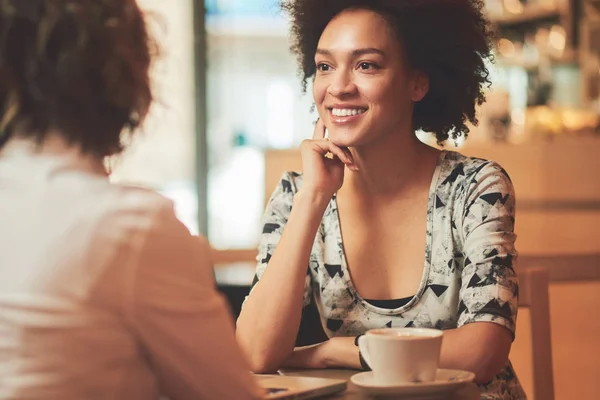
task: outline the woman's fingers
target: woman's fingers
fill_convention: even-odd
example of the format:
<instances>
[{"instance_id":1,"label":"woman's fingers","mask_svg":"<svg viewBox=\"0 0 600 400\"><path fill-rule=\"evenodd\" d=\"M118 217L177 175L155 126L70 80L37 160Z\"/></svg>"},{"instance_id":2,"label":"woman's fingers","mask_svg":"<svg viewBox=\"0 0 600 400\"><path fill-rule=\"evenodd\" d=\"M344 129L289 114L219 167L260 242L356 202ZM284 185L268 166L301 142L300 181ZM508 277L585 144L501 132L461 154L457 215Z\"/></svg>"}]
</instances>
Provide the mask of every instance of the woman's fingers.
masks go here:
<instances>
[{"instance_id":1,"label":"woman's fingers","mask_svg":"<svg viewBox=\"0 0 600 400\"><path fill-rule=\"evenodd\" d=\"M341 149L341 148L335 145L330 142L326 142L330 144L329 148L329 152L331 153L349 167L352 167L354 164L352 157Z\"/></svg>"},{"instance_id":2,"label":"woman's fingers","mask_svg":"<svg viewBox=\"0 0 600 400\"><path fill-rule=\"evenodd\" d=\"M307 140L302 144L305 146L310 146L310 148L324 158L328 153L330 153L340 160L343 163L353 170L357 170L353 159L349 149L341 148L329 141L325 140Z\"/></svg>"},{"instance_id":3,"label":"woman's fingers","mask_svg":"<svg viewBox=\"0 0 600 400\"><path fill-rule=\"evenodd\" d=\"M323 140L325 137L325 132L326 128L324 124L322 119L319 118L316 123L313 135L313 140Z\"/></svg>"},{"instance_id":4,"label":"woman's fingers","mask_svg":"<svg viewBox=\"0 0 600 400\"><path fill-rule=\"evenodd\" d=\"M349 158L352 160L352 164L355 165L354 162L354 160L352 154L348 148L346 147L339 147L348 157Z\"/></svg>"}]
</instances>

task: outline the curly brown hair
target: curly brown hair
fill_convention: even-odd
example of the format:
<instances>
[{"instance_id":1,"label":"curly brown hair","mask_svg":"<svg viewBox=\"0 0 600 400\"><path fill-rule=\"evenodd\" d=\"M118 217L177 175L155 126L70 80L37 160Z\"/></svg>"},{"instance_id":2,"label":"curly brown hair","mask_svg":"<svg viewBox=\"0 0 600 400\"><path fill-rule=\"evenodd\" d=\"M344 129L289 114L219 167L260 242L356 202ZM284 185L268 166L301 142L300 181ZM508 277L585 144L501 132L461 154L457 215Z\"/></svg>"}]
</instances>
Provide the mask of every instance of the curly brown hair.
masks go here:
<instances>
[{"instance_id":1,"label":"curly brown hair","mask_svg":"<svg viewBox=\"0 0 600 400\"><path fill-rule=\"evenodd\" d=\"M316 69L314 58L319 40L328 23L340 12L352 8L367 9L382 15L393 29L403 46L406 57L411 66L426 73L430 82L429 92L421 101L415 104L413 119L414 129L434 133L440 144L450 137L455 139L468 133L467 121L477 125L476 107L485 101L484 88L491 84L485 60L492 60L493 31L483 12L483 0L282 0L281 7L291 18L292 52L296 54L300 67L304 92L306 90L307 80L315 75Z\"/></svg>"},{"instance_id":2,"label":"curly brown hair","mask_svg":"<svg viewBox=\"0 0 600 400\"><path fill-rule=\"evenodd\" d=\"M153 99L148 71L156 48L149 36L143 14L135 0L0 0L0 147L13 135L29 136L41 143L50 131L58 131L71 143L81 146L84 151L102 157L119 153L123 148L123 132L134 130L146 115Z\"/></svg>"}]
</instances>

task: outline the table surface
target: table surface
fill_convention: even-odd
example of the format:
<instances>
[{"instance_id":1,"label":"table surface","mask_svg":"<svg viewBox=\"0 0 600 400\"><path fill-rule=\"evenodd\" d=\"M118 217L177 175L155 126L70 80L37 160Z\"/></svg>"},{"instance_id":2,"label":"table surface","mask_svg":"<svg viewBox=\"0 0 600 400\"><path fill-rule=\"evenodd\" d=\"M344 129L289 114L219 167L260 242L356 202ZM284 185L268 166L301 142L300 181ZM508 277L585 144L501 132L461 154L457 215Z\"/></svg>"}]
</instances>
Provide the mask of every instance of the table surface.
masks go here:
<instances>
[{"instance_id":1,"label":"table surface","mask_svg":"<svg viewBox=\"0 0 600 400\"><path fill-rule=\"evenodd\" d=\"M287 376L299 376L325 378L348 380L347 390L334 395L323 397L323 399L350 400L369 400L374 398L365 394L357 387L350 382L350 377L358 372L351 370L326 369L324 370L306 370L284 369L279 372ZM449 397L444 395L439 399L450 400L480 400L480 392L476 385L471 383L463 387L454 393ZM401 399L409 400L406 396ZM400 399L398 397L393 398ZM390 399L390 397L385 398ZM428 397L427 399L432 399Z\"/></svg>"}]
</instances>

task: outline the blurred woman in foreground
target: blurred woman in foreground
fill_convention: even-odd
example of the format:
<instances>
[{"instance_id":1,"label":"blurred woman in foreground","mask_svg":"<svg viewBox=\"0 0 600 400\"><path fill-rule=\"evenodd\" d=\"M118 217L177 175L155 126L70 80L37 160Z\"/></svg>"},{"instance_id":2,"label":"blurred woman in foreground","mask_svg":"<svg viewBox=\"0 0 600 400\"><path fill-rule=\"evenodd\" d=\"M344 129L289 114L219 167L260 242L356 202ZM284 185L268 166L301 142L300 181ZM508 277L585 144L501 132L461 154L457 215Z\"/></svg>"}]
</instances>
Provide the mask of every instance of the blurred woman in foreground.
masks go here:
<instances>
[{"instance_id":1,"label":"blurred woman in foreground","mask_svg":"<svg viewBox=\"0 0 600 400\"><path fill-rule=\"evenodd\" d=\"M0 226L0 399L158 399L162 394L172 399L258 399L259 393L236 346L225 302L215 291L208 245L191 235L176 218L172 202L151 191L110 184L103 160L122 151L122 134L134 132L144 118L153 100L148 76L153 52L142 13L134 0L0 0Z\"/></svg>"}]
</instances>

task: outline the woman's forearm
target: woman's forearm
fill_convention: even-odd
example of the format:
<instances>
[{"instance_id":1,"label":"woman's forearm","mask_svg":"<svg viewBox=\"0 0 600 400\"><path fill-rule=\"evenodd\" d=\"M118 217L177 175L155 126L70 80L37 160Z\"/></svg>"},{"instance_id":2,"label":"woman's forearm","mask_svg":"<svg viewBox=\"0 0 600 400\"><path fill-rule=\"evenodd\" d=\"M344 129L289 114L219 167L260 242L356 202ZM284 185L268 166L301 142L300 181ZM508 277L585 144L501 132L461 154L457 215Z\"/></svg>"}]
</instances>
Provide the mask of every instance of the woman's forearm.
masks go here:
<instances>
[{"instance_id":1,"label":"woman's forearm","mask_svg":"<svg viewBox=\"0 0 600 400\"><path fill-rule=\"evenodd\" d=\"M506 363L512 342L512 336L507 329L497 324L484 322L478 322L465 325L457 329L445 330L440 357L440 368L445 368L465 370L475 373L475 381L480 385L488 382L499 373Z\"/></svg>"},{"instance_id":2,"label":"woman's forearm","mask_svg":"<svg viewBox=\"0 0 600 400\"><path fill-rule=\"evenodd\" d=\"M292 354L285 361L283 365L287 367L316 369L331 368L342 368L361 369L358 348L354 343L355 337L334 337L325 342L319 344L308 346L295 348Z\"/></svg>"},{"instance_id":3,"label":"woman's forearm","mask_svg":"<svg viewBox=\"0 0 600 400\"><path fill-rule=\"evenodd\" d=\"M510 332L505 328L496 324L479 322L466 325L456 329L445 330L440 357L440 368L459 369L474 372L476 383L481 384L489 382L504 366L508 358L512 338ZM317 345L296 348L284 364L285 366L301 368L348 368L361 369L358 347L354 345L355 337L334 337L327 341Z\"/></svg>"},{"instance_id":4,"label":"woman's forearm","mask_svg":"<svg viewBox=\"0 0 600 400\"><path fill-rule=\"evenodd\" d=\"M355 337L334 337L328 341L330 346L323 353L322 359L327 368L341 368L362 369L359 358L359 350L355 343Z\"/></svg>"},{"instance_id":5,"label":"woman's forearm","mask_svg":"<svg viewBox=\"0 0 600 400\"><path fill-rule=\"evenodd\" d=\"M293 207L281 238L267 268L245 303L238 320L236 336L251 365L252 370L256 372L272 372L281 366L282 362L292 354L300 323L306 274L312 248L324 211L330 199L326 196L309 191L299 191L294 198Z\"/></svg>"}]
</instances>

